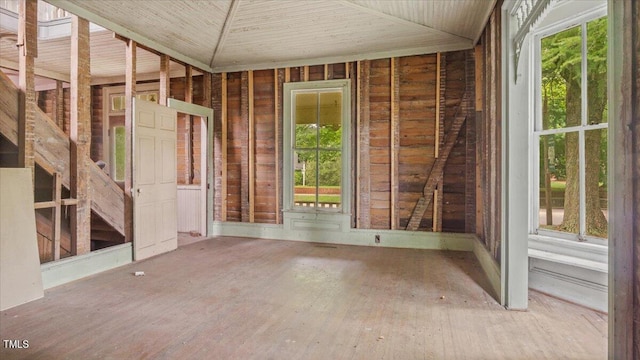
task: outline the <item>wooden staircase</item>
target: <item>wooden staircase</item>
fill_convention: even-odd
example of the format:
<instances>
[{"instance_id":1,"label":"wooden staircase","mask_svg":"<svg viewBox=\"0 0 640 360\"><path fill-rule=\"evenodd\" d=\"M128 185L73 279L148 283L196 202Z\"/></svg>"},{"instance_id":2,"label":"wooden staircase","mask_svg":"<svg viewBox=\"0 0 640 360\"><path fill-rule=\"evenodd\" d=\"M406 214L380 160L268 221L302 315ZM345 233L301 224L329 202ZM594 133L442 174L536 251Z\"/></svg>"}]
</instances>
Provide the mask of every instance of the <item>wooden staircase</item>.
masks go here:
<instances>
[{"instance_id":1,"label":"wooden staircase","mask_svg":"<svg viewBox=\"0 0 640 360\"><path fill-rule=\"evenodd\" d=\"M92 161L88 161L90 165L90 176L89 193L91 201L92 217L92 225L101 221L109 226L108 232L116 232L108 239L123 239L125 231L124 216L124 192L111 178ZM69 189L70 179L70 140L62 130L44 113L38 109L36 110L35 141L36 163L50 175L57 173L61 175L62 185ZM0 70L0 134L16 147L18 140L18 99L19 91L7 77ZM106 230L97 229L97 237L104 239ZM5 143L0 151L0 155L11 151ZM0 159L5 164L11 165L9 160Z\"/></svg>"}]
</instances>

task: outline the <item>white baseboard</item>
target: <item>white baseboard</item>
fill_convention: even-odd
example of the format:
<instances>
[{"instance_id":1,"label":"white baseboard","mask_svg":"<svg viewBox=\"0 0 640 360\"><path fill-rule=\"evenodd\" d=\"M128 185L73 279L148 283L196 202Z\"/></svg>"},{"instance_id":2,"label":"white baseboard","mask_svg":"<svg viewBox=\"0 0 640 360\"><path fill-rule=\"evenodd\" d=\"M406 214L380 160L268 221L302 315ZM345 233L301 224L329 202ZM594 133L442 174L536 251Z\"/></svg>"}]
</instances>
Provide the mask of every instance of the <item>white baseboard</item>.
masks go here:
<instances>
[{"instance_id":1,"label":"white baseboard","mask_svg":"<svg viewBox=\"0 0 640 360\"><path fill-rule=\"evenodd\" d=\"M52 288L87 276L115 268L132 262L132 243L125 243L88 253L83 255L75 256L65 259L53 262L45 263L41 265L42 280L44 289Z\"/></svg>"},{"instance_id":2,"label":"white baseboard","mask_svg":"<svg viewBox=\"0 0 640 360\"><path fill-rule=\"evenodd\" d=\"M458 233L441 233L398 230L345 229L344 228L336 229L292 228L286 229L284 225L231 222L214 222L212 230L212 236L230 236L310 242L379 247L467 251L473 251L475 235ZM380 237L376 244L376 235Z\"/></svg>"},{"instance_id":3,"label":"white baseboard","mask_svg":"<svg viewBox=\"0 0 640 360\"><path fill-rule=\"evenodd\" d=\"M488 278L493 292L492 296L501 304L500 296L501 292L501 273L500 266L492 256L482 242L476 237L474 237L473 246L473 252L478 260L484 272Z\"/></svg>"},{"instance_id":4,"label":"white baseboard","mask_svg":"<svg viewBox=\"0 0 640 360\"><path fill-rule=\"evenodd\" d=\"M529 288L593 309L604 312L608 312L608 296L607 273L600 271L538 258L529 257Z\"/></svg>"}]
</instances>

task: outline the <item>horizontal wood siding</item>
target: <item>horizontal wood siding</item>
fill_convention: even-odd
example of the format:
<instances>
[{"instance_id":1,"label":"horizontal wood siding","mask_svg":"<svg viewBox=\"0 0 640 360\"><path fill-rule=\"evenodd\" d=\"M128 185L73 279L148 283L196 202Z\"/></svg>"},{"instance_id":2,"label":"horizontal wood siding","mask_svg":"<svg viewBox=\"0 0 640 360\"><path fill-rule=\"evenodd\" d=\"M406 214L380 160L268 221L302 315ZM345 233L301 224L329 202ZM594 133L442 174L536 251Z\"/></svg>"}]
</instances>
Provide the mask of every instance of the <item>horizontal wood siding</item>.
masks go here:
<instances>
[{"instance_id":1,"label":"horizontal wood siding","mask_svg":"<svg viewBox=\"0 0 640 360\"><path fill-rule=\"evenodd\" d=\"M399 204L400 228L406 228L416 203L422 195L424 186L427 180L429 170L434 163L436 88L436 54L401 58L399 63L400 81L400 141L399 164ZM432 204L425 213L422 223L425 229L432 225Z\"/></svg>"},{"instance_id":2,"label":"horizontal wood siding","mask_svg":"<svg viewBox=\"0 0 640 360\"><path fill-rule=\"evenodd\" d=\"M477 166L476 167L476 221L475 232L495 259L500 262L501 230L501 154L502 148L501 131L501 67L500 10L498 7L492 14L476 48L475 53L476 72L475 77L475 107L477 120L475 129Z\"/></svg>"},{"instance_id":3,"label":"horizontal wood siding","mask_svg":"<svg viewBox=\"0 0 640 360\"><path fill-rule=\"evenodd\" d=\"M472 114L467 114L468 118L462 129L453 149L444 168L443 189L442 230L446 232L465 231L466 167L466 127L473 123L469 117ZM446 96L445 109L445 119L444 128L445 134L449 131L454 118L461 107L461 101L466 89L466 74L465 69L466 52L455 52L446 55L446 79L445 92Z\"/></svg>"},{"instance_id":4,"label":"horizontal wood siding","mask_svg":"<svg viewBox=\"0 0 640 360\"><path fill-rule=\"evenodd\" d=\"M369 130L370 183L371 229L390 229L391 187L390 174L391 170L390 159L390 139L391 135L390 122L391 91L390 80L390 59L373 60L370 65L369 94L370 113Z\"/></svg>"},{"instance_id":5,"label":"horizontal wood siding","mask_svg":"<svg viewBox=\"0 0 640 360\"><path fill-rule=\"evenodd\" d=\"M364 228L391 229L392 190L391 185L391 95L392 88L391 59L380 59L367 62L369 79L361 82L365 88L356 93L359 73L354 62L348 77L352 80L353 131L353 173L346 175L352 177L353 189L361 189L365 181L368 185L368 202L356 201L357 191L352 191L353 214L369 215L366 222L359 225ZM405 228L423 191L435 160L437 80L440 75L437 68L437 56L433 54L398 58L395 64L399 75L397 105L399 134L397 171L397 219L400 228ZM253 118L255 122L255 177L256 191L253 211L256 223L275 223L278 200L275 187L282 159L276 164L276 146L282 147L282 130L276 139L276 123L281 128L283 119L274 120L276 105L282 110L283 98L274 96L275 72L271 70L253 71ZM441 203L443 231L464 232L475 228L475 145L474 132L463 127L444 169L444 199ZM241 95L249 92L248 84L241 81L242 73L229 73L227 85L227 216L229 221L242 221L242 187L244 172L242 168L243 152L247 151L248 121L244 119ZM474 84L473 70L474 62L473 53L464 52L446 53L446 77L442 86L444 99L439 102L445 119L440 136L442 142L454 119L461 111L467 116L466 125L475 129L474 113L461 105L465 90L473 92ZM346 78L350 64L341 63L280 69L283 74L289 73L289 82L311 81ZM214 74L212 84L215 109L221 109L222 83L219 74ZM433 231L433 201L421 220L419 231ZM215 151L216 176L221 176L222 160L220 151ZM215 196L215 209L222 209L222 196ZM222 142L222 132L216 131L216 150ZM216 190L221 188L221 179L216 179ZM357 114L360 114L360 128L357 128ZM358 101L357 93L365 97ZM360 106L368 106L365 112ZM221 122L216 116L216 125ZM363 154L359 160L356 154Z\"/></svg>"},{"instance_id":6,"label":"horizontal wood siding","mask_svg":"<svg viewBox=\"0 0 640 360\"><path fill-rule=\"evenodd\" d=\"M275 131L274 72L273 70L254 71L254 100L255 142L255 222L262 223L276 223L276 209L275 205L277 201L276 195L275 182L277 171L275 160L275 145L276 147Z\"/></svg>"},{"instance_id":7,"label":"horizontal wood siding","mask_svg":"<svg viewBox=\"0 0 640 360\"><path fill-rule=\"evenodd\" d=\"M228 116L227 166L227 221L241 221L241 174L242 148L247 146L246 135L248 129L246 124L242 121L241 114L241 103L240 99L241 89L241 73L230 73L227 84L228 98L227 110Z\"/></svg>"}]
</instances>

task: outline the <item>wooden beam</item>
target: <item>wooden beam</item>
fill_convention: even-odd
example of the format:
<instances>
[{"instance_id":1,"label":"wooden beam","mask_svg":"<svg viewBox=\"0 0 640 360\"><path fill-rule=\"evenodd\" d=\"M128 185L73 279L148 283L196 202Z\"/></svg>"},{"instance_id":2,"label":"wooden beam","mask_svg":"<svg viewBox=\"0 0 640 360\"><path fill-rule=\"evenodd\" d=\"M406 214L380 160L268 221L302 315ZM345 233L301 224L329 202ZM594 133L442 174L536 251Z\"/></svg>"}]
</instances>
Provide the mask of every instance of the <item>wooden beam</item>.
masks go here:
<instances>
[{"instance_id":1,"label":"wooden beam","mask_svg":"<svg viewBox=\"0 0 640 360\"><path fill-rule=\"evenodd\" d=\"M399 102L400 98L399 93L399 79L398 62L397 58L391 58L391 69L390 73L391 91L391 111L390 132L391 136L390 143L390 169L391 167L390 182L391 191L390 198L390 217L391 229L394 230L398 228L399 220L399 205L398 201L399 179L398 163L399 157Z\"/></svg>"},{"instance_id":2,"label":"wooden beam","mask_svg":"<svg viewBox=\"0 0 640 360\"><path fill-rule=\"evenodd\" d=\"M60 173L56 172L53 177L53 202L54 202L52 226L52 248L53 260L55 261L60 259L61 217L62 219L61 207L61 203L62 181Z\"/></svg>"},{"instance_id":3,"label":"wooden beam","mask_svg":"<svg viewBox=\"0 0 640 360\"><path fill-rule=\"evenodd\" d=\"M241 148L240 153L240 188L241 222L250 222L250 209L249 193L250 187L249 170L250 166L249 161L249 150L250 146L248 137L249 133L249 75L247 71L242 71L241 76L240 107L240 123L235 125L244 130L240 137L240 144Z\"/></svg>"},{"instance_id":4,"label":"wooden beam","mask_svg":"<svg viewBox=\"0 0 640 360\"><path fill-rule=\"evenodd\" d=\"M438 158L439 155L440 133L440 84L441 86L440 80L441 54L437 52L436 59L436 96L435 119L436 119L435 124L435 144L434 148L435 154L435 158Z\"/></svg>"},{"instance_id":5,"label":"wooden beam","mask_svg":"<svg viewBox=\"0 0 640 360\"><path fill-rule=\"evenodd\" d=\"M463 110L468 106L469 98L468 92L465 94L458 110L458 114L452 124L451 130L447 133L445 143L440 157L437 159L432 167L421 197L419 199L414 209L406 229L414 231L418 229L422 218L432 200L432 195L439 181L442 179L444 167L450 153L454 146L460 131L466 119L466 112Z\"/></svg>"},{"instance_id":6,"label":"wooden beam","mask_svg":"<svg viewBox=\"0 0 640 360\"><path fill-rule=\"evenodd\" d=\"M355 229L361 228L361 221L360 217L361 211L360 204L361 182L360 184L361 162L361 113L360 109L361 101L361 62L357 61L355 70L358 75L356 78L356 92L355 97L357 106L355 120L356 118L355 137L356 145L354 153L355 155L355 197L356 201L354 201L355 205L355 209L354 213L356 218L355 225ZM349 68L345 62L345 68L347 79L349 74Z\"/></svg>"},{"instance_id":7,"label":"wooden beam","mask_svg":"<svg viewBox=\"0 0 640 360\"><path fill-rule=\"evenodd\" d=\"M345 79L349 79L350 78L349 65L350 67L349 63L350 64L349 62L345 62ZM358 63L359 65L359 62Z\"/></svg>"},{"instance_id":8,"label":"wooden beam","mask_svg":"<svg viewBox=\"0 0 640 360\"><path fill-rule=\"evenodd\" d=\"M328 64L324 64L324 80L329 80L329 66Z\"/></svg>"},{"instance_id":9,"label":"wooden beam","mask_svg":"<svg viewBox=\"0 0 640 360\"><path fill-rule=\"evenodd\" d=\"M212 74L208 72L204 72L203 75L203 96L202 105L208 108L212 108Z\"/></svg>"},{"instance_id":10,"label":"wooden beam","mask_svg":"<svg viewBox=\"0 0 640 360\"><path fill-rule=\"evenodd\" d=\"M56 80L56 87L54 92L53 101L54 115L54 119L53 119L60 129L64 131L64 95L63 82L59 80Z\"/></svg>"},{"instance_id":11,"label":"wooden beam","mask_svg":"<svg viewBox=\"0 0 640 360\"><path fill-rule=\"evenodd\" d=\"M485 241L484 232L484 221L483 217L486 216L483 212L484 207L483 184L484 180L483 173L484 175L483 158L483 150L482 146L484 142L483 124L485 120L485 112L483 111L484 97L484 60L485 54L484 52L485 34L483 33L480 43L475 48L475 82L476 88L475 92L476 102L476 160L475 164L476 172L476 185L475 189L476 205L476 219L475 232L481 240Z\"/></svg>"},{"instance_id":12,"label":"wooden beam","mask_svg":"<svg viewBox=\"0 0 640 360\"><path fill-rule=\"evenodd\" d=\"M437 96L436 101L437 111L436 124L437 130L435 134L437 139L435 144L436 154L436 158L438 157L444 144L445 119L446 111L442 111L442 109L446 109L446 54L437 53L437 72L436 76L437 82ZM436 214L433 220L433 231L438 233L442 231L444 189L443 180L441 179L436 186L434 201L434 210Z\"/></svg>"},{"instance_id":13,"label":"wooden beam","mask_svg":"<svg viewBox=\"0 0 640 360\"><path fill-rule=\"evenodd\" d=\"M188 103L193 103L193 86L192 69L191 65L186 65L185 68L185 102Z\"/></svg>"},{"instance_id":14,"label":"wooden beam","mask_svg":"<svg viewBox=\"0 0 640 360\"><path fill-rule=\"evenodd\" d=\"M609 138L608 145L610 164L608 177L610 213L609 222L609 359L640 359L640 221L640 187L638 183L640 176L640 67L640 3L632 0L622 0L610 2L609 11L609 68L610 74Z\"/></svg>"},{"instance_id":15,"label":"wooden beam","mask_svg":"<svg viewBox=\"0 0 640 360\"><path fill-rule=\"evenodd\" d=\"M302 74L301 78L306 82L309 81L309 67L310 66L306 65L301 68Z\"/></svg>"},{"instance_id":16,"label":"wooden beam","mask_svg":"<svg viewBox=\"0 0 640 360\"><path fill-rule=\"evenodd\" d=\"M285 68L285 83L286 83L290 82L290 78L291 74L290 71L291 71L289 67Z\"/></svg>"},{"instance_id":17,"label":"wooden beam","mask_svg":"<svg viewBox=\"0 0 640 360\"><path fill-rule=\"evenodd\" d=\"M167 106L167 102L170 96L170 56L163 54L160 57L160 68L159 91L159 104L162 105Z\"/></svg>"},{"instance_id":18,"label":"wooden beam","mask_svg":"<svg viewBox=\"0 0 640 360\"><path fill-rule=\"evenodd\" d=\"M280 136L279 129L279 120L280 102L281 100L279 92L280 87L279 80L279 70L274 68L274 128L275 152L274 156L275 172L275 210L276 224L280 224L280 179L279 175L280 161L280 151L279 140Z\"/></svg>"},{"instance_id":19,"label":"wooden beam","mask_svg":"<svg viewBox=\"0 0 640 360\"><path fill-rule=\"evenodd\" d=\"M214 52L212 55L209 65L212 69L214 67L215 59L219 51L223 46L225 42L231 28L231 24L239 5L240 0L231 0L231 3L227 12L223 26L215 46Z\"/></svg>"},{"instance_id":20,"label":"wooden beam","mask_svg":"<svg viewBox=\"0 0 640 360\"><path fill-rule=\"evenodd\" d=\"M32 169L32 179L35 180L35 151L34 147L35 137L34 133L35 119L35 114L37 106L35 87L35 59L37 56L37 0L20 0L19 5L18 43L19 51L19 83L18 88L21 90L19 98L18 141L18 166Z\"/></svg>"},{"instance_id":21,"label":"wooden beam","mask_svg":"<svg viewBox=\"0 0 640 360\"><path fill-rule=\"evenodd\" d=\"M248 141L248 164L249 200L249 222L253 223L255 220L255 129L254 106L254 80L253 71L249 69L248 74Z\"/></svg>"},{"instance_id":22,"label":"wooden beam","mask_svg":"<svg viewBox=\"0 0 640 360\"><path fill-rule=\"evenodd\" d=\"M370 207L370 185L371 181L370 174L370 103L369 95L370 91L370 60L361 61L361 68L358 75L359 89L359 99L358 103L361 104L359 115L360 115L360 142L359 146L360 156L360 167L358 175L358 181L360 186L359 199L359 228L366 229L371 228Z\"/></svg>"},{"instance_id":23,"label":"wooden beam","mask_svg":"<svg viewBox=\"0 0 640 360\"><path fill-rule=\"evenodd\" d=\"M227 176L227 157L228 151L227 144L228 136L227 103L228 99L227 94L227 73L223 72L221 76L221 147L222 166L221 173L221 221L227 221L227 203L228 199Z\"/></svg>"},{"instance_id":24,"label":"wooden beam","mask_svg":"<svg viewBox=\"0 0 640 360\"><path fill-rule=\"evenodd\" d=\"M91 107L89 22L74 15L72 19L71 50L71 80L70 123L71 159L70 163L71 185L70 191L72 197L78 200L78 204L72 209L71 224L71 230L72 254L77 255L88 253L91 249L91 231L90 227L91 201L89 193L90 173L89 163L90 159L91 127Z\"/></svg>"},{"instance_id":25,"label":"wooden beam","mask_svg":"<svg viewBox=\"0 0 640 360\"><path fill-rule=\"evenodd\" d=\"M136 42L129 39L126 43L125 55L126 53L125 88L125 182L124 192L125 206L125 241L129 242L133 241L133 204L132 200L133 180L133 174L132 161L133 155L132 150L133 110L133 98L136 94L136 60L137 56L136 52L137 46Z\"/></svg>"}]
</instances>

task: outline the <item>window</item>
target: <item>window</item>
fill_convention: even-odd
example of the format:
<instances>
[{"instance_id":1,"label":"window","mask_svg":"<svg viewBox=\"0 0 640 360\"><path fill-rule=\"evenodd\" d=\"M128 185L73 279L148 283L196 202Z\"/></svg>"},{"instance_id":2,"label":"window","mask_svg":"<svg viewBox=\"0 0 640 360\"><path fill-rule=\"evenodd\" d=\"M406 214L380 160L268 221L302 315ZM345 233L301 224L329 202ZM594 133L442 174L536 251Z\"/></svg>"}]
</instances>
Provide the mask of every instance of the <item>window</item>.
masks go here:
<instances>
[{"instance_id":1,"label":"window","mask_svg":"<svg viewBox=\"0 0 640 360\"><path fill-rule=\"evenodd\" d=\"M115 181L125 181L125 130L124 126L114 126L112 132L112 136L113 142L111 147L113 151L112 157L114 163L113 168L113 172L112 176Z\"/></svg>"},{"instance_id":2,"label":"window","mask_svg":"<svg viewBox=\"0 0 640 360\"><path fill-rule=\"evenodd\" d=\"M105 153L109 158L104 160L109 163L108 172L113 179L118 182L123 182L125 178L124 170L125 162L125 130L124 126L125 116L125 102L124 87L119 86L117 87L106 87L103 108L106 115L103 129L105 138L108 136L109 141L105 143ZM136 94L137 99L154 102L158 102L158 84L140 84L141 91Z\"/></svg>"},{"instance_id":3,"label":"window","mask_svg":"<svg viewBox=\"0 0 640 360\"><path fill-rule=\"evenodd\" d=\"M292 210L338 212L349 211L348 201L349 167L348 157L349 115L349 80L333 80L308 83L299 83L285 84L285 166L284 174L285 180L285 209Z\"/></svg>"},{"instance_id":4,"label":"window","mask_svg":"<svg viewBox=\"0 0 640 360\"><path fill-rule=\"evenodd\" d=\"M537 78L536 85L537 99L536 114L533 135L535 165L532 172L537 189L534 196L535 211L532 219L536 233L561 238L597 242L607 238L608 213L607 196L607 18L592 15L577 20L569 27L551 29L537 36Z\"/></svg>"}]
</instances>

